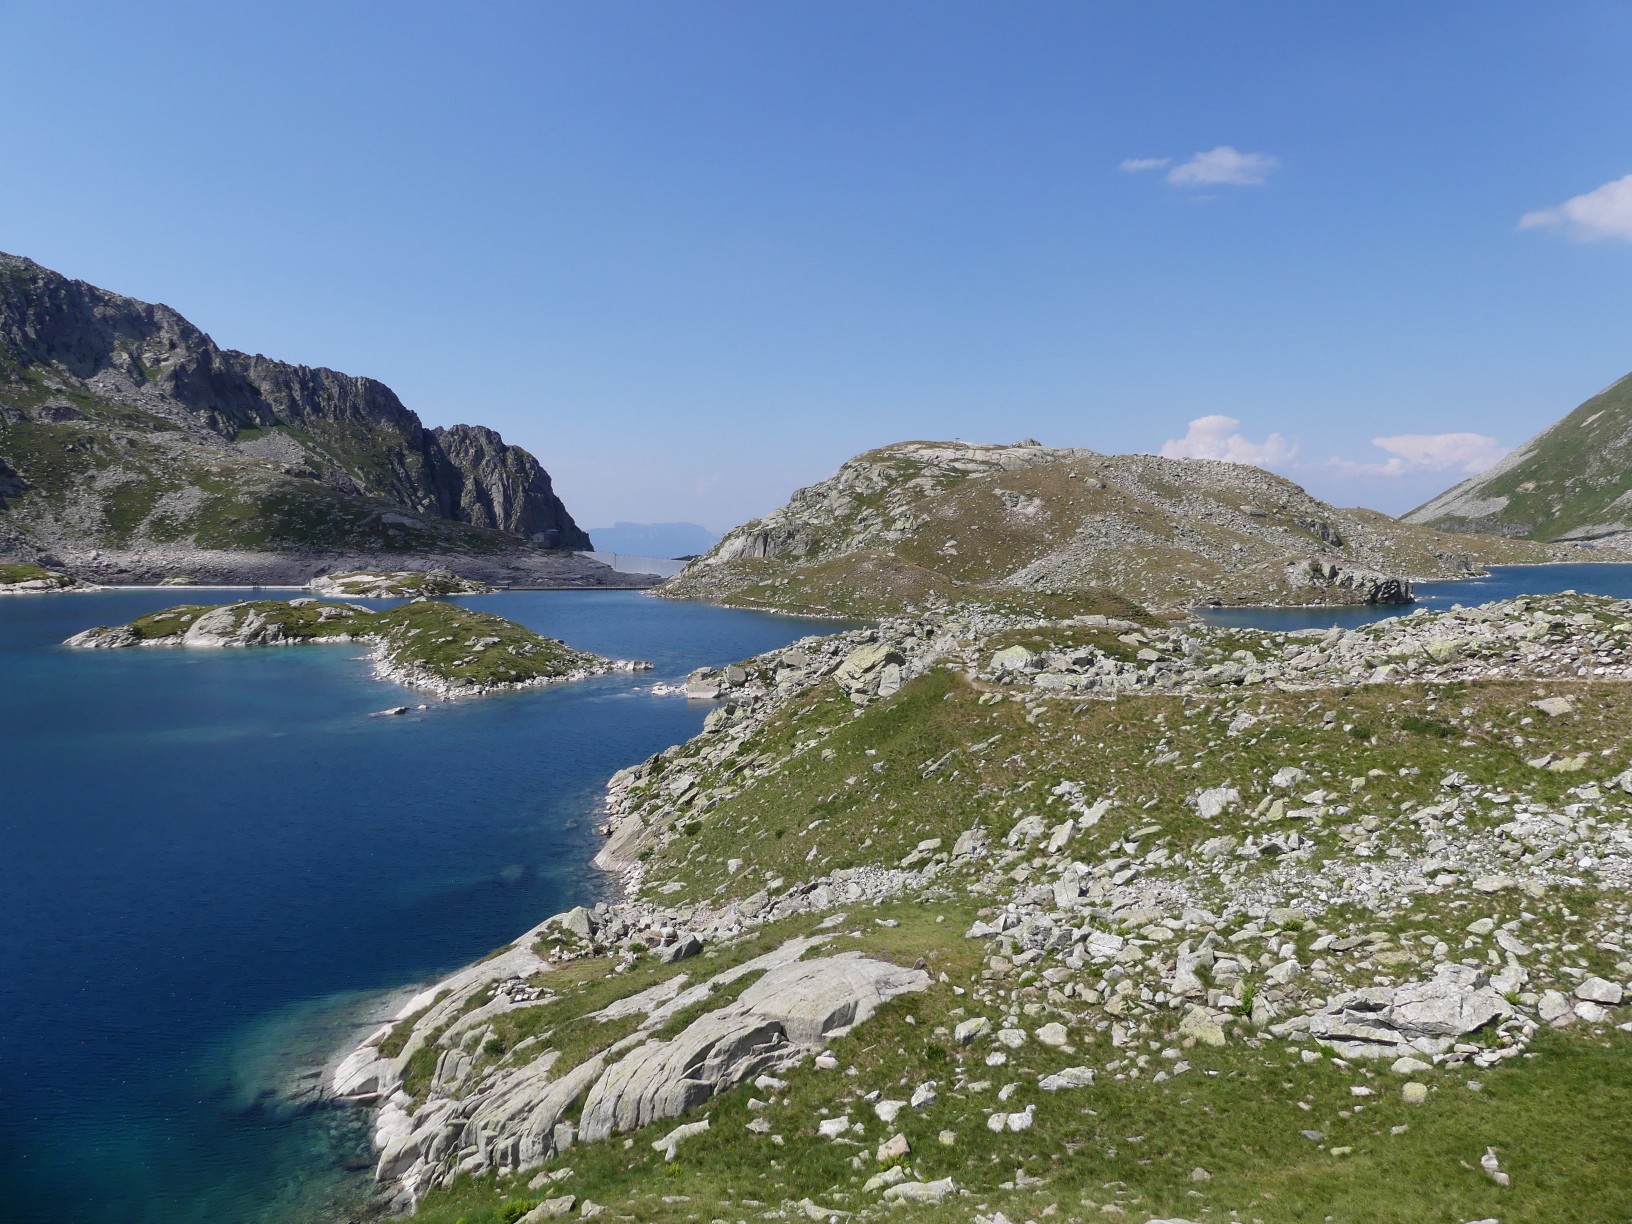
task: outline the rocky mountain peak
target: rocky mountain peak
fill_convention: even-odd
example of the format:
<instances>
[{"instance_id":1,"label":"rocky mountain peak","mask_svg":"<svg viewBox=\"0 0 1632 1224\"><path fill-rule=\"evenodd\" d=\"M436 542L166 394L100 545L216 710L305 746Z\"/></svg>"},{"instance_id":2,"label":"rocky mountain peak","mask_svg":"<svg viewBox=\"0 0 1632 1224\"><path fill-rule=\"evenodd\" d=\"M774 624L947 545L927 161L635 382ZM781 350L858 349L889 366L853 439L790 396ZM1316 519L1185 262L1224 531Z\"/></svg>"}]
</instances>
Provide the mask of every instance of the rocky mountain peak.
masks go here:
<instances>
[{"instance_id":1,"label":"rocky mountain peak","mask_svg":"<svg viewBox=\"0 0 1632 1224\"><path fill-rule=\"evenodd\" d=\"M99 546L145 537L188 535L194 522L248 524L247 509L326 500L300 484L271 498L268 473L319 484L332 494L373 499L411 514L491 530L534 547L588 549L591 543L554 492L548 474L533 456L480 426L429 430L384 382L222 348L178 312L59 275L24 257L0 253L0 484L9 498L33 489L13 523L47 547ZM277 531L285 542L311 542L312 527L335 516L314 506ZM107 485L103 493L122 503L113 515L86 513L85 484ZM191 510L180 523L153 521L166 498ZM211 497L229 497L235 507L230 513L209 513ZM346 517L379 520L377 510Z\"/></svg>"}]
</instances>

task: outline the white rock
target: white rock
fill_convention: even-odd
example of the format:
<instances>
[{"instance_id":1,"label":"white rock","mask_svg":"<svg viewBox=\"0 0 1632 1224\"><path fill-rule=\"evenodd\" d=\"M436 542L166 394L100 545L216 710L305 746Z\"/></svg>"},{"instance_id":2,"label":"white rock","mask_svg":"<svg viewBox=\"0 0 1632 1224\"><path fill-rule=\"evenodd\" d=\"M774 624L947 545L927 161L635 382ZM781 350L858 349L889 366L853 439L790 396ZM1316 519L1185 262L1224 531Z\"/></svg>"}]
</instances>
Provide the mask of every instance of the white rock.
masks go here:
<instances>
[{"instance_id":1,"label":"white rock","mask_svg":"<svg viewBox=\"0 0 1632 1224\"><path fill-rule=\"evenodd\" d=\"M1203 790L1197 797L1195 802L1198 815L1205 820L1214 820L1231 808L1240 805L1240 792L1235 788L1220 787Z\"/></svg>"},{"instance_id":2,"label":"white rock","mask_svg":"<svg viewBox=\"0 0 1632 1224\"><path fill-rule=\"evenodd\" d=\"M1598 977L1590 977L1579 983L1574 992L1577 999L1608 1006L1617 1006L1622 1002L1624 993L1621 986Z\"/></svg>"},{"instance_id":3,"label":"white rock","mask_svg":"<svg viewBox=\"0 0 1632 1224\"><path fill-rule=\"evenodd\" d=\"M939 1203L958 1189L951 1177L929 1182L903 1182L885 1190L883 1197L890 1201L903 1201L911 1203Z\"/></svg>"},{"instance_id":4,"label":"white rock","mask_svg":"<svg viewBox=\"0 0 1632 1224\"><path fill-rule=\"evenodd\" d=\"M1094 1083L1095 1073L1094 1069L1076 1065L1048 1075L1039 1080L1039 1089L1051 1092L1090 1086Z\"/></svg>"},{"instance_id":5,"label":"white rock","mask_svg":"<svg viewBox=\"0 0 1632 1224\"><path fill-rule=\"evenodd\" d=\"M907 1106L907 1102L902 1100L884 1099L875 1103L873 1107L875 1115L878 1119L887 1125L892 1124L902 1109Z\"/></svg>"}]
</instances>

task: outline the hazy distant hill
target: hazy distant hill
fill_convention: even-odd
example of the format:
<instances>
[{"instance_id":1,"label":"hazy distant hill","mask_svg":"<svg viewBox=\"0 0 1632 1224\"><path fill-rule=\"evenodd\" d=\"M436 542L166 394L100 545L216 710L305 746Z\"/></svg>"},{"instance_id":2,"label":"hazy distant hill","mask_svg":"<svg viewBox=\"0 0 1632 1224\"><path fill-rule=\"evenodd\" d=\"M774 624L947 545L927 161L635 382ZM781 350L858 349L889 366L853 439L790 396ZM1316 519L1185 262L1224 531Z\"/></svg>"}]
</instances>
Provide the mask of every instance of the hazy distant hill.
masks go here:
<instances>
[{"instance_id":1,"label":"hazy distant hill","mask_svg":"<svg viewBox=\"0 0 1632 1224\"><path fill-rule=\"evenodd\" d=\"M66 278L22 257L0 254L0 555L54 554L70 561L97 553L129 556L137 567L225 552L300 553L329 550L490 555L524 547L589 548L590 542L555 494L548 475L533 456L480 426L427 429L387 386L374 380L222 349L178 313Z\"/></svg>"},{"instance_id":2,"label":"hazy distant hill","mask_svg":"<svg viewBox=\"0 0 1632 1224\"><path fill-rule=\"evenodd\" d=\"M1546 540L1601 541L1624 545L1632 541L1632 378L1631 374L1591 398L1486 471L1461 483L1405 516L1406 520L1451 530L1488 532Z\"/></svg>"},{"instance_id":3,"label":"hazy distant hill","mask_svg":"<svg viewBox=\"0 0 1632 1224\"><path fill-rule=\"evenodd\" d=\"M686 522L638 523L619 521L608 527L597 527L590 529L597 550L606 553L615 553L662 558L677 558L702 554L710 549L720 538L719 534L698 524Z\"/></svg>"},{"instance_id":4,"label":"hazy distant hill","mask_svg":"<svg viewBox=\"0 0 1632 1224\"><path fill-rule=\"evenodd\" d=\"M1017 597L1111 591L1150 607L1188 606L1204 602L1359 602L1390 597L1387 578L1456 577L1489 562L1539 560L1554 554L1545 546L1493 537L1450 535L1403 523L1371 510L1337 510L1284 479L1246 465L1145 455L1108 456L1084 449L1050 449L1030 442L1007 446L911 441L868 452L845 463L833 478L796 493L785 507L727 533L717 546L664 586L665 594L792 610L869 615L942 597L1014 602Z\"/></svg>"}]
</instances>

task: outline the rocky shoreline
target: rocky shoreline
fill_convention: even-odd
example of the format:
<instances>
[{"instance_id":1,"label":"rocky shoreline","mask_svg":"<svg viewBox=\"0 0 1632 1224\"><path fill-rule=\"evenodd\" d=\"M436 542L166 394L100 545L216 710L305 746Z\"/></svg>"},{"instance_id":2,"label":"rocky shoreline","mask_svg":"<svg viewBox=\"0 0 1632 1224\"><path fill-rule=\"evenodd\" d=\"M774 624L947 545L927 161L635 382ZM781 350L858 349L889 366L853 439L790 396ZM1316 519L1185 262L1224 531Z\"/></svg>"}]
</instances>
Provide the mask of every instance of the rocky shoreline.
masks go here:
<instances>
[{"instance_id":1,"label":"rocky shoreline","mask_svg":"<svg viewBox=\"0 0 1632 1224\"><path fill-rule=\"evenodd\" d=\"M1391 825L1368 812L1391 783L1374 768L1338 778L1310 749L1255 778L1191 787L1165 821L1190 831L1162 835L1161 809L1060 776L1007 819L996 810L953 835L910 837L903 855L884 858L853 845L801 876L754 852L742 833L720 836L743 849L698 877L695 857L711 823L743 796L839 751L846 725L941 677L959 677L995 715L1012 711L1045 743L1052 723L1154 701L1161 736L1131 764L1147 777L1186 767L1181 716L1198 763L1309 724L1350 756L1371 746L1331 703L1468 686L1551 683L1548 693L1499 698L1519 740L1580 721L1584 685L1616 685L1632 676L1632 603L1565 595L1401 617L1356 629L1270 633L1080 617L1061 622L949 611L805 641L733 667L693 673L686 697L717 702L700 735L610 779L598 866L617 875L619 898L545 919L499 955L430 986L346 1059L330 1086L336 1098L377 1105L378 1181L401 1209L461 1176L521 1175L512 1192L542 1196L529 1220L564 1212L559 1159L585 1144L691 1113L739 1083L776 1095L786 1077L832 1066L830 1048L897 993L944 990L870 955L858 986L854 965L805 960L865 913L902 902L936 907L973 897L981 914L962 934L983 958L948 1044L996 1074L1022 1050L1067 1054L1100 1036L1095 1055L1043 1072L1028 1092L1076 1092L1099 1081L1164 1083L1185 1073L1199 1049L1289 1049L1304 1063L1386 1064L1406 1102L1423 1101L1461 1067L1489 1070L1527 1054L1538 1032L1617 1023L1632 973L1632 920L1623 901L1604 901L1584 931L1558 937L1559 896L1632 886L1632 769L1603 778L1592 753L1536 751L1518 765L1550 798L1443 770ZM729 998L740 967L759 974L815 963L818 1023L801 1029L762 995L697 1012L711 998ZM881 1177L859 1178L845 1211L885 1202L942 1202L961 1184L880 1156ZM586 960L633 984L568 1022L571 969ZM819 700L841 707L823 731L768 754L764 745L789 716ZM987 768L975 743L914 767L923 785ZM1449 715L1425 700L1427 740L1481 731L1476 705ZM1429 904L1469 916L1432 919L1431 938L1402 938L1391 915ZM563 1033L593 1021L617 1039L576 1064ZM559 1022L512 1046L505 1033L539 1007ZM988 1115L994 1133L1030 1129L1037 1105ZM654 1144L705 1143L706 1122L685 1123ZM1020 1012L1004 1000L1037 976L1047 988ZM1620 957L1587 964L1569 952L1589 940ZM716 973L707 962L746 945L757 954ZM895 1108L931 1109L934 1085ZM762 950L754 939L805 924ZM745 1030L774 1052L747 1055ZM1148 1043L1166 1047L1157 1061L1132 1054ZM1419 786L1404 768L1394 785ZM1313 696L1317 713L1292 714Z\"/></svg>"},{"instance_id":2,"label":"rocky shoreline","mask_svg":"<svg viewBox=\"0 0 1632 1224\"><path fill-rule=\"evenodd\" d=\"M521 548L489 554L477 553L279 552L231 551L174 546L147 546L134 549L59 549L37 561L43 567L66 572L86 582L105 586L156 585L183 575L191 586L306 586L315 579L337 573L443 569L494 587L553 589L646 589L662 581L658 576L623 573L577 553Z\"/></svg>"}]
</instances>

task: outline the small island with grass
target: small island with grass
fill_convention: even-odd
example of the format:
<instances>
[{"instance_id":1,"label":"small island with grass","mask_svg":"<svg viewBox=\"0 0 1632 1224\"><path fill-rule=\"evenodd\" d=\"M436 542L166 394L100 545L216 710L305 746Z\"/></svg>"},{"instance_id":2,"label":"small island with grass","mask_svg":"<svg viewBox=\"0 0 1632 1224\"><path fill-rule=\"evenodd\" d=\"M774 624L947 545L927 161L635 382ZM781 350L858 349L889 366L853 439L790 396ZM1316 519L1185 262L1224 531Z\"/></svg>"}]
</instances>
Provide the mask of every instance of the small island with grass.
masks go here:
<instances>
[{"instance_id":1,"label":"small island with grass","mask_svg":"<svg viewBox=\"0 0 1632 1224\"><path fill-rule=\"evenodd\" d=\"M407 598L492 593L496 588L481 582L465 578L445 569L432 569L424 571L411 570L366 572L361 571L319 575L306 585L315 595L344 598Z\"/></svg>"},{"instance_id":2,"label":"small island with grass","mask_svg":"<svg viewBox=\"0 0 1632 1224\"><path fill-rule=\"evenodd\" d=\"M576 649L497 616L423 598L388 610L302 598L291 600L254 600L225 605L182 605L144 616L123 625L95 627L70 637L65 645L81 648L118 648L140 646L222 647L280 646L332 642L373 642L375 671L379 677L446 696L464 696L579 679L618 670L640 670L650 664L612 660Z\"/></svg>"},{"instance_id":3,"label":"small island with grass","mask_svg":"<svg viewBox=\"0 0 1632 1224\"><path fill-rule=\"evenodd\" d=\"M0 563L0 594L23 594L46 593L70 590L89 590L94 588L69 575L33 564L19 563Z\"/></svg>"}]
</instances>

